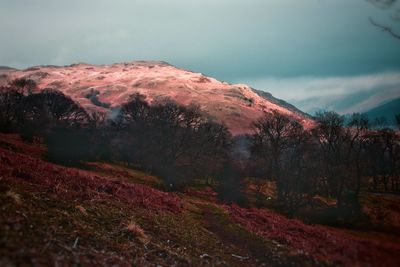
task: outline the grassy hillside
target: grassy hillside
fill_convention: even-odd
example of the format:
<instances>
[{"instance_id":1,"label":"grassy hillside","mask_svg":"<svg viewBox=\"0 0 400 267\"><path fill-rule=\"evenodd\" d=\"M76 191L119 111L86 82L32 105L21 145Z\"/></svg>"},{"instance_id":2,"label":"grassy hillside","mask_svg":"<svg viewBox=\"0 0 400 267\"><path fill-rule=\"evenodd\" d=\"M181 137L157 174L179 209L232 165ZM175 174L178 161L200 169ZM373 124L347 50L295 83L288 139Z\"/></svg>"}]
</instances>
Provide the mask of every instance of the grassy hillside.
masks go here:
<instances>
[{"instance_id":1,"label":"grassy hillside","mask_svg":"<svg viewBox=\"0 0 400 267\"><path fill-rule=\"evenodd\" d=\"M211 188L191 188L185 193L168 193L157 190L161 182L152 175L112 164L98 163L89 164L86 170L64 167L49 163L40 158L44 148L22 143L16 136L0 135L0 154L0 266L15 265L81 265L158 266L303 266L348 265L399 266L400 245L397 238L376 238L369 233L352 232L315 225L307 225L298 220L290 219L266 209L246 208L228 205L218 202Z\"/></svg>"}]
</instances>

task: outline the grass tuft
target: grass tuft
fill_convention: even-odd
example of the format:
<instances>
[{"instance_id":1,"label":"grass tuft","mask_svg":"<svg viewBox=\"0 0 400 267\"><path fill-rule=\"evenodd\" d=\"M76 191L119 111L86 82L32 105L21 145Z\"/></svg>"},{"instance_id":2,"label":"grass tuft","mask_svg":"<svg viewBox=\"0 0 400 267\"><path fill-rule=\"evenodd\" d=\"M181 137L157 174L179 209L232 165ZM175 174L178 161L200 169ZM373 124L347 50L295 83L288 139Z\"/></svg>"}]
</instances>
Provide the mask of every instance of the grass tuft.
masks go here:
<instances>
[{"instance_id":1,"label":"grass tuft","mask_svg":"<svg viewBox=\"0 0 400 267\"><path fill-rule=\"evenodd\" d=\"M20 195L10 190L8 191L7 191L5 195L7 196L5 197L11 198L17 205L21 205L22 203L22 201Z\"/></svg>"},{"instance_id":2,"label":"grass tuft","mask_svg":"<svg viewBox=\"0 0 400 267\"><path fill-rule=\"evenodd\" d=\"M136 223L133 221L129 221L126 226L125 228L129 233L133 235L134 239L135 238L143 244L145 244L149 243L149 238L145 233L143 229Z\"/></svg>"},{"instance_id":3,"label":"grass tuft","mask_svg":"<svg viewBox=\"0 0 400 267\"><path fill-rule=\"evenodd\" d=\"M79 205L78 205L74 207L76 208L76 209L85 216L88 216L88 214L86 210L83 206Z\"/></svg>"}]
</instances>

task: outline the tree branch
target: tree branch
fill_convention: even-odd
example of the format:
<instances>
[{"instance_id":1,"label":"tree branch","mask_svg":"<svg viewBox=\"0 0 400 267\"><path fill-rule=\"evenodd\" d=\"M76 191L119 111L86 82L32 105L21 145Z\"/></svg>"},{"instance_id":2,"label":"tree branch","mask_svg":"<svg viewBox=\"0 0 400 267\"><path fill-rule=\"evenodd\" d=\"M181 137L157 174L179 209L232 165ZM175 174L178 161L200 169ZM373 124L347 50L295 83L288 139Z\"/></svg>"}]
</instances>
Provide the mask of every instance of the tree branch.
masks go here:
<instances>
[{"instance_id":1,"label":"tree branch","mask_svg":"<svg viewBox=\"0 0 400 267\"><path fill-rule=\"evenodd\" d=\"M370 21L373 26L374 24L374 26L379 28L383 31L388 33L393 37L400 40L400 34L395 33L392 29L392 28L389 27L378 23L374 21L371 17L369 17L369 21Z\"/></svg>"}]
</instances>

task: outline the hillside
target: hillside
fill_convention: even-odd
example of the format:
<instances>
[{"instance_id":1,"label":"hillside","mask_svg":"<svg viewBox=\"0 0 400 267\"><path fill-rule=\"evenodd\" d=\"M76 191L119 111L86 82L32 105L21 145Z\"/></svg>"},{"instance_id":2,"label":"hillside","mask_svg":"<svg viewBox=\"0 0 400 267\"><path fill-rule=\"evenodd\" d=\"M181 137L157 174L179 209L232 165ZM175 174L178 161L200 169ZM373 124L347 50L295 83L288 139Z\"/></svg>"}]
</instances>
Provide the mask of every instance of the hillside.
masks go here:
<instances>
[{"instance_id":1,"label":"hillside","mask_svg":"<svg viewBox=\"0 0 400 267\"><path fill-rule=\"evenodd\" d=\"M100 163L91 163L86 170L64 167L46 162L41 159L42 147L22 143L17 136L1 134L0 139L0 201L2 211L0 217L0 266L22 265L61 266L72 265L165 266L325 266L333 265L369 266L399 266L400 245L395 238L378 238L376 234L369 235L361 232L352 232L320 226L307 225L297 220L286 218L267 209L245 208L221 203L216 200L216 194L209 188L192 188L184 193L171 193L158 191L158 178L148 174L112 164Z\"/></svg>"},{"instance_id":2,"label":"hillside","mask_svg":"<svg viewBox=\"0 0 400 267\"><path fill-rule=\"evenodd\" d=\"M395 119L395 115L396 115L400 114L400 98L397 98L384 103L364 113L372 120L376 118L385 118L386 122L387 125L392 126L396 125Z\"/></svg>"},{"instance_id":3,"label":"hillside","mask_svg":"<svg viewBox=\"0 0 400 267\"><path fill-rule=\"evenodd\" d=\"M29 68L24 70L0 69L0 84L16 78L23 78L34 80L38 85L38 90L49 88L59 90L73 99L89 110L107 111L117 107L128 100L129 96L135 93L146 95L149 102L169 98L181 104L188 105L192 103L199 105L201 109L220 122L224 122L233 134L250 133L252 122L258 118L265 112L276 110L292 117L299 121L306 127L310 126L312 122L308 116L289 104L273 97L267 93L255 90L246 85L238 84L233 85L196 73L186 70L177 68L164 62L136 61L135 62L106 65L75 64L68 66L40 66Z\"/></svg>"}]
</instances>

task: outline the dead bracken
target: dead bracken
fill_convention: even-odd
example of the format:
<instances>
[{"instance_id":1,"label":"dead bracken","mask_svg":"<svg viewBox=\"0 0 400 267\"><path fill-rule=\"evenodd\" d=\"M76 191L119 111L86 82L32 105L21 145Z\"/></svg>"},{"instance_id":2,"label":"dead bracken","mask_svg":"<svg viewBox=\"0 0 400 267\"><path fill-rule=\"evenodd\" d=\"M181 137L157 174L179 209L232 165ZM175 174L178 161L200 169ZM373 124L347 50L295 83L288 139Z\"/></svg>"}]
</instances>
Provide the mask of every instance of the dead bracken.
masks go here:
<instances>
[{"instance_id":1,"label":"dead bracken","mask_svg":"<svg viewBox=\"0 0 400 267\"><path fill-rule=\"evenodd\" d=\"M143 229L136 223L134 221L130 221L126 224L125 228L129 233L133 235L133 237L137 239L139 241L144 244L146 244L149 242L149 238L145 233Z\"/></svg>"}]
</instances>

